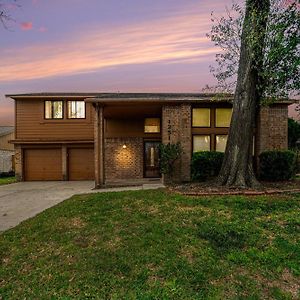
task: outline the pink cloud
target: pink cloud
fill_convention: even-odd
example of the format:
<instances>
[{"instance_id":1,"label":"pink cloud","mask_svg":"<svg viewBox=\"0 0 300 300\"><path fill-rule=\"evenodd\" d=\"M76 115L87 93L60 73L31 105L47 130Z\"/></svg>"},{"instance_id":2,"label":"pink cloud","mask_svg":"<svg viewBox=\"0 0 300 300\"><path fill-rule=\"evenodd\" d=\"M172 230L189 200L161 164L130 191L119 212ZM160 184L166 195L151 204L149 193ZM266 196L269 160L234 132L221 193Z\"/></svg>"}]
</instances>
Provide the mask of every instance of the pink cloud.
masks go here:
<instances>
[{"instance_id":1,"label":"pink cloud","mask_svg":"<svg viewBox=\"0 0 300 300\"><path fill-rule=\"evenodd\" d=\"M47 30L47 28L43 26L42 26L37 30L40 32L46 32Z\"/></svg>"},{"instance_id":2,"label":"pink cloud","mask_svg":"<svg viewBox=\"0 0 300 300\"><path fill-rule=\"evenodd\" d=\"M28 30L32 30L33 26L32 22L23 22L19 25L21 26L21 30L28 31Z\"/></svg>"}]
</instances>

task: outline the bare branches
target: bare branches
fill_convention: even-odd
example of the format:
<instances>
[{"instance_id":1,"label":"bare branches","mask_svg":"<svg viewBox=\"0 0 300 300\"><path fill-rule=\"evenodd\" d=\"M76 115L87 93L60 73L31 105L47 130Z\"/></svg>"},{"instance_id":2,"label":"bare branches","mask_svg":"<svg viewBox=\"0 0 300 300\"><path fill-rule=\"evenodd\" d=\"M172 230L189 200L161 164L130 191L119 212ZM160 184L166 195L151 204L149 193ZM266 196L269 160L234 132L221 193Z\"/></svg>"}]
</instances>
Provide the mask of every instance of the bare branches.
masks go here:
<instances>
[{"instance_id":1,"label":"bare branches","mask_svg":"<svg viewBox=\"0 0 300 300\"><path fill-rule=\"evenodd\" d=\"M11 17L10 11L16 8L20 7L20 6L17 2L19 1L17 0L0 0L0 22L5 29L9 30L9 28L8 24L13 21L15 21L12 16Z\"/></svg>"},{"instance_id":2,"label":"bare branches","mask_svg":"<svg viewBox=\"0 0 300 300\"><path fill-rule=\"evenodd\" d=\"M261 64L256 67L260 69L260 75L261 81L259 87L262 91L263 96L275 98L288 96L292 92L300 90L300 8L299 0L273 0L271 3L271 9L268 16L267 31L263 45L258 45L258 47L263 47L263 60ZM212 13L212 27L211 32L207 35L215 45L221 49L221 52L216 55L216 65L210 66L210 70L217 80L217 85L212 87L206 87L205 91L232 92L235 90L236 79L239 59L242 28L244 17L244 9L237 4L233 4L230 9L226 8L226 12L225 16L217 17ZM257 37L249 36L248 39L252 39L254 44Z\"/></svg>"}]
</instances>

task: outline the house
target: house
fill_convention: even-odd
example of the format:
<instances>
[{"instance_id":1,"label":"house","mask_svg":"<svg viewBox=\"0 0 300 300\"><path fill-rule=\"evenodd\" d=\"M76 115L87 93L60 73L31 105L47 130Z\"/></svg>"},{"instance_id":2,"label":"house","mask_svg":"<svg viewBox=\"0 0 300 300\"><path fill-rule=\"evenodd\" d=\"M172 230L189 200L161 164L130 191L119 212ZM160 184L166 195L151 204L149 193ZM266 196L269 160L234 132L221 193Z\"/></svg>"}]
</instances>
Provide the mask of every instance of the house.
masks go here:
<instances>
[{"instance_id":1,"label":"house","mask_svg":"<svg viewBox=\"0 0 300 300\"><path fill-rule=\"evenodd\" d=\"M27 181L40 180L94 180L97 188L112 180L139 180L145 178L159 178L158 151L159 143L173 143L180 142L184 152L176 166L175 180L185 182L190 180L190 164L193 151L206 150L224 151L226 144L232 109L232 96L228 95L221 98L211 94L190 94L118 93L37 93L29 94L6 95L15 100L16 118L16 134L14 142L16 153L16 173L19 180ZM254 155L256 156L264 150L273 149L287 149L287 133L288 101L284 101L262 108L256 123Z\"/></svg>"},{"instance_id":2,"label":"house","mask_svg":"<svg viewBox=\"0 0 300 300\"><path fill-rule=\"evenodd\" d=\"M11 140L14 140L14 127L12 126L0 126L0 174L9 172L13 171L14 167L14 145L8 142Z\"/></svg>"}]
</instances>

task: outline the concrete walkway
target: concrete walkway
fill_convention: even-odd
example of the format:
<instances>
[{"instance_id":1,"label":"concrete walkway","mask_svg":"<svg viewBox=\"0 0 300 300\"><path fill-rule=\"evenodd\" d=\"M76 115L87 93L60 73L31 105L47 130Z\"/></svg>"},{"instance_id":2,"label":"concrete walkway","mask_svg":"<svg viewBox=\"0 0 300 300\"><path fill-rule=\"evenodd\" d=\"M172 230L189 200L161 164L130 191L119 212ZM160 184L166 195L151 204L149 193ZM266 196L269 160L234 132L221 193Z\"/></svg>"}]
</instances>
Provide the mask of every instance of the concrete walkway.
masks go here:
<instances>
[{"instance_id":1,"label":"concrete walkway","mask_svg":"<svg viewBox=\"0 0 300 300\"><path fill-rule=\"evenodd\" d=\"M119 187L97 190L93 190L94 185L94 181L79 181L73 182L69 181L65 182L59 181L61 182L23 182L0 186L0 232L13 227L25 220L32 217L48 208L49 208L76 194L81 194L103 192L150 189L155 189L163 187L163 185L159 183L151 184L144 184L139 186L123 187Z\"/></svg>"}]
</instances>

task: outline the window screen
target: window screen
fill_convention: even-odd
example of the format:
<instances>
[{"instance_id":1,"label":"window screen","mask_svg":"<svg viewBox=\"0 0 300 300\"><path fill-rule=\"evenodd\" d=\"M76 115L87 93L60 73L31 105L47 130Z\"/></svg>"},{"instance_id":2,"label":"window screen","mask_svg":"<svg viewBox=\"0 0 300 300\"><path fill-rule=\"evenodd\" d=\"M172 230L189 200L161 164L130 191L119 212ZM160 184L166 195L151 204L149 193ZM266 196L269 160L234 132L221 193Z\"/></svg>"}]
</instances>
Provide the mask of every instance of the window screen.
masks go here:
<instances>
[{"instance_id":1,"label":"window screen","mask_svg":"<svg viewBox=\"0 0 300 300\"><path fill-rule=\"evenodd\" d=\"M68 118L73 119L80 119L85 118L85 102L83 101L68 101Z\"/></svg>"},{"instance_id":2,"label":"window screen","mask_svg":"<svg viewBox=\"0 0 300 300\"><path fill-rule=\"evenodd\" d=\"M216 151L223 152L225 152L228 136L229 135L216 135Z\"/></svg>"},{"instance_id":3,"label":"window screen","mask_svg":"<svg viewBox=\"0 0 300 300\"><path fill-rule=\"evenodd\" d=\"M146 118L145 121L144 128L144 132L147 133L160 133L160 118Z\"/></svg>"},{"instance_id":4,"label":"window screen","mask_svg":"<svg viewBox=\"0 0 300 300\"><path fill-rule=\"evenodd\" d=\"M192 126L195 127L210 127L210 109L208 108L195 108L193 109L192 120Z\"/></svg>"},{"instance_id":5,"label":"window screen","mask_svg":"<svg viewBox=\"0 0 300 300\"><path fill-rule=\"evenodd\" d=\"M62 119L63 117L63 101L45 101L45 119Z\"/></svg>"},{"instance_id":6,"label":"window screen","mask_svg":"<svg viewBox=\"0 0 300 300\"><path fill-rule=\"evenodd\" d=\"M210 135L197 135L193 136L193 152L202 151L210 151Z\"/></svg>"},{"instance_id":7,"label":"window screen","mask_svg":"<svg viewBox=\"0 0 300 300\"><path fill-rule=\"evenodd\" d=\"M216 127L229 127L230 125L232 113L232 109L230 108L217 108L216 111Z\"/></svg>"}]
</instances>

